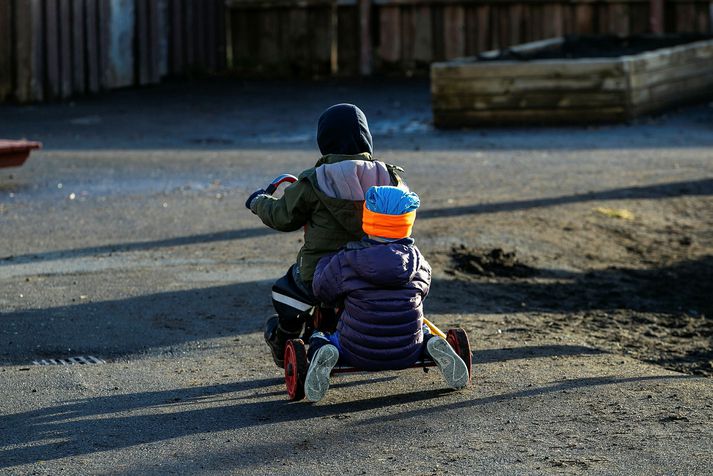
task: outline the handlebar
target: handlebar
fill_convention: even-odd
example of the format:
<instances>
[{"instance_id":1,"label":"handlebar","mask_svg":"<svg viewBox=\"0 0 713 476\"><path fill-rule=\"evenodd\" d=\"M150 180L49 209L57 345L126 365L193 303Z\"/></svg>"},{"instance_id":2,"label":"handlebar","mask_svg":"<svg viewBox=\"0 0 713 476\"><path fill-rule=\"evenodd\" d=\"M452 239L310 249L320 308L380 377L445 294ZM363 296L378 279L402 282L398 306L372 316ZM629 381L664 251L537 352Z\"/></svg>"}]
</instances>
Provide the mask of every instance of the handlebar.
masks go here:
<instances>
[{"instance_id":1,"label":"handlebar","mask_svg":"<svg viewBox=\"0 0 713 476\"><path fill-rule=\"evenodd\" d=\"M298 179L294 175L288 174L283 174L272 180L265 190L265 194L273 195L277 189L281 184L286 182L291 183L295 183Z\"/></svg>"}]
</instances>

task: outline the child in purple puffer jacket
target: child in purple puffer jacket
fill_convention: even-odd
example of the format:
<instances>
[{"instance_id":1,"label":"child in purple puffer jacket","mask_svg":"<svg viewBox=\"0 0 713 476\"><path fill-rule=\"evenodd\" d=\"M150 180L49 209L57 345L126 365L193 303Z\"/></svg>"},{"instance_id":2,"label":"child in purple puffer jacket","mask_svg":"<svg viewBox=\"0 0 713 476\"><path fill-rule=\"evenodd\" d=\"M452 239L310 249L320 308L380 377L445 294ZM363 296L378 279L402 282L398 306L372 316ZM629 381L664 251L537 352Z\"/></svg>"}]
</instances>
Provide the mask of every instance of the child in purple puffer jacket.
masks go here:
<instances>
[{"instance_id":1,"label":"child in purple puffer jacket","mask_svg":"<svg viewBox=\"0 0 713 476\"><path fill-rule=\"evenodd\" d=\"M364 199L363 229L367 237L358 242L352 242L336 254L321 259L317 265L313 281L313 294L323 302L343 309L334 333L315 332L310 340L310 365L305 381L305 393L309 401L319 401L328 390L330 373L338 361L342 364L366 370L402 369L412 365L422 358L425 350L438 366L450 388L461 388L467 385L469 378L466 364L443 338L430 334L424 325L422 301L428 294L431 278L431 268L410 237L416 211L420 204L418 196L399 187L378 186L369 188Z\"/></svg>"}]
</instances>

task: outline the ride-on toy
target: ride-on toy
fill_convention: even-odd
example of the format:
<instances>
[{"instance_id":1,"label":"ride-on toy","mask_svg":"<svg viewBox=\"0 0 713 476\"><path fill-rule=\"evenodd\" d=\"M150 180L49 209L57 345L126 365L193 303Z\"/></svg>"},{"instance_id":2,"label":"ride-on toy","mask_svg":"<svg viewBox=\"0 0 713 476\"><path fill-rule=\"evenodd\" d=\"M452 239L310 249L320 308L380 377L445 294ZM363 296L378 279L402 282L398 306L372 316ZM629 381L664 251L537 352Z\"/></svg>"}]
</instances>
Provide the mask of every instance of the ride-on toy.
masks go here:
<instances>
[{"instance_id":1,"label":"ride-on toy","mask_svg":"<svg viewBox=\"0 0 713 476\"><path fill-rule=\"evenodd\" d=\"M22 140L4 140L0 139L0 167L19 167L27 160L32 150L41 148L41 143L37 142Z\"/></svg>"},{"instance_id":2,"label":"ride-on toy","mask_svg":"<svg viewBox=\"0 0 713 476\"><path fill-rule=\"evenodd\" d=\"M304 343L314 330L332 331L339 311L315 307L308 320L303 339L293 339L288 341L285 348L284 361L285 383L289 399L295 401L303 399L305 395L304 385L309 365L307 357L307 347ZM472 357L470 343L466 332L460 328L453 328L444 333L436 326L424 317L424 322L428 327L431 333L445 339L466 364L469 376L472 377ZM282 183L292 183L298 180L294 175L284 174L275 178L264 191L272 196ZM430 359L423 359L413 364L410 368L426 368L436 366L435 362ZM332 373L341 373L362 371L362 369L338 365L333 368Z\"/></svg>"}]
</instances>

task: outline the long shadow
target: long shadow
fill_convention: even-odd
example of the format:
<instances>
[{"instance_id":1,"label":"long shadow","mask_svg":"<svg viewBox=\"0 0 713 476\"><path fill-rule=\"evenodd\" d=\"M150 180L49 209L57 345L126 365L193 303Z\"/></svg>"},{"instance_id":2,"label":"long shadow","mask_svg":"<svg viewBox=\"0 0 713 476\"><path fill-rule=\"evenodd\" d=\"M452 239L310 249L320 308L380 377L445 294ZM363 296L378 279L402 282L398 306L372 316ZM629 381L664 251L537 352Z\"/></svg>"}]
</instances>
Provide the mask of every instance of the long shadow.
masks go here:
<instances>
[{"instance_id":1,"label":"long shadow","mask_svg":"<svg viewBox=\"0 0 713 476\"><path fill-rule=\"evenodd\" d=\"M429 410L445 411L469 408L476 406L486 405L519 398L529 398L569 390L599 386L658 380L668 380L694 378L690 376L680 375L660 375L662 376L620 377L592 377L567 380L544 387L526 389L509 393L455 402L440 406ZM422 414L422 409L417 409L382 417L376 417L360 421L359 425L367 425L379 422L404 420Z\"/></svg>"},{"instance_id":2,"label":"long shadow","mask_svg":"<svg viewBox=\"0 0 713 476\"><path fill-rule=\"evenodd\" d=\"M278 384L279 379L270 379L211 386L83 399L51 407L8 415L0 416L0 468L8 468L41 460L51 460L131 447L140 444L159 442L196 434L211 434L223 431L249 429L254 432L263 425L329 417L401 406L428 400L430 413L467 409L519 398L531 398L565 390L648 381L690 378L685 376L665 375L627 378L605 377L574 379L547 386L439 405L437 399L451 392L446 390L429 390L382 396L327 405L290 404L283 400L245 402L231 394L242 391ZM422 407L358 421L356 427L387 421L398 422L424 415ZM208 408L194 408L198 402L215 404ZM355 432L355 425L344 427L344 432ZM142 410L140 415L124 415L133 410ZM52 443L39 443L44 440L59 440ZM240 465L241 458L236 458L236 465ZM266 449L258 446L260 453ZM154 410L147 414L146 409Z\"/></svg>"},{"instance_id":3,"label":"long shadow","mask_svg":"<svg viewBox=\"0 0 713 476\"><path fill-rule=\"evenodd\" d=\"M680 196L704 196L713 195L713 178L694 181L686 181L638 187L630 187L549 198L514 201L425 210L419 212L419 219L441 218L475 214L482 214L531 209L591 201L631 199L656 199ZM66 259L118 252L143 251L169 247L261 237L277 232L267 227L257 227L244 229L210 233L143 242L133 242L47 252L32 253L7 257L0 257L0 266L28 262Z\"/></svg>"},{"instance_id":4,"label":"long shadow","mask_svg":"<svg viewBox=\"0 0 713 476\"><path fill-rule=\"evenodd\" d=\"M149 241L121 243L73 249L34 253L4 257L0 257L0 266L39 261L49 261L99 255L120 252L146 251L162 248L244 239L266 236L277 232L267 227L259 227L193 235L188 236Z\"/></svg>"},{"instance_id":5,"label":"long shadow","mask_svg":"<svg viewBox=\"0 0 713 476\"><path fill-rule=\"evenodd\" d=\"M708 178L695 181L686 181L637 187L630 187L578 194L539 199L519 200L504 202L479 204L464 206L419 211L418 219L441 218L468 215L493 213L524 210L592 201L620 200L631 199L660 199L681 196L706 196L713 195L713 178Z\"/></svg>"},{"instance_id":6,"label":"long shadow","mask_svg":"<svg viewBox=\"0 0 713 476\"><path fill-rule=\"evenodd\" d=\"M480 364L518 360L557 356L590 355L596 355L605 353L601 350L589 347L574 345L544 345L540 346L526 346L510 348L477 350L473 352L473 363Z\"/></svg>"},{"instance_id":7,"label":"long shadow","mask_svg":"<svg viewBox=\"0 0 713 476\"><path fill-rule=\"evenodd\" d=\"M137 354L153 348L168 347L191 341L226 336L236 336L260 330L267 315L272 312L270 297L270 281L250 282L180 291L172 291L114 300L38 309L30 309L0 314L2 325L0 332L0 365L15 364L27 364L36 359L69 357L75 355L93 355L102 359Z\"/></svg>"}]
</instances>

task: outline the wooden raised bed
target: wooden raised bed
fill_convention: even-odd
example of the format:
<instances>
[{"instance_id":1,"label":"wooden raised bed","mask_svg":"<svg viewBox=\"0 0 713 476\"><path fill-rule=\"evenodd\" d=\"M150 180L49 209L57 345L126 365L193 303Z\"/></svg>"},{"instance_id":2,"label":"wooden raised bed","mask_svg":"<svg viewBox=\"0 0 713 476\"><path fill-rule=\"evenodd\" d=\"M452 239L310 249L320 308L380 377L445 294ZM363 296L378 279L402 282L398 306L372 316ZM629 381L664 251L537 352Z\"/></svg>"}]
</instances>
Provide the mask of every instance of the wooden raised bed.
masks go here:
<instances>
[{"instance_id":1,"label":"wooden raised bed","mask_svg":"<svg viewBox=\"0 0 713 476\"><path fill-rule=\"evenodd\" d=\"M567 43L577 39L560 37L517 46L508 50L484 53L477 58L467 58L432 64L431 72L432 106L435 126L444 128L504 124L562 124L622 121L713 94L713 41L711 37L673 46L642 52L624 48L622 57L593 53L601 57L579 57L568 53ZM670 38L673 43L687 40ZM667 38L658 37L659 44ZM557 56L576 56L571 58Z\"/></svg>"},{"instance_id":2,"label":"wooden raised bed","mask_svg":"<svg viewBox=\"0 0 713 476\"><path fill-rule=\"evenodd\" d=\"M12 167L21 166L27 159L31 151L32 150L41 148L41 144L37 142L27 141L22 140L18 141L0 140L0 168L5 167Z\"/></svg>"}]
</instances>

